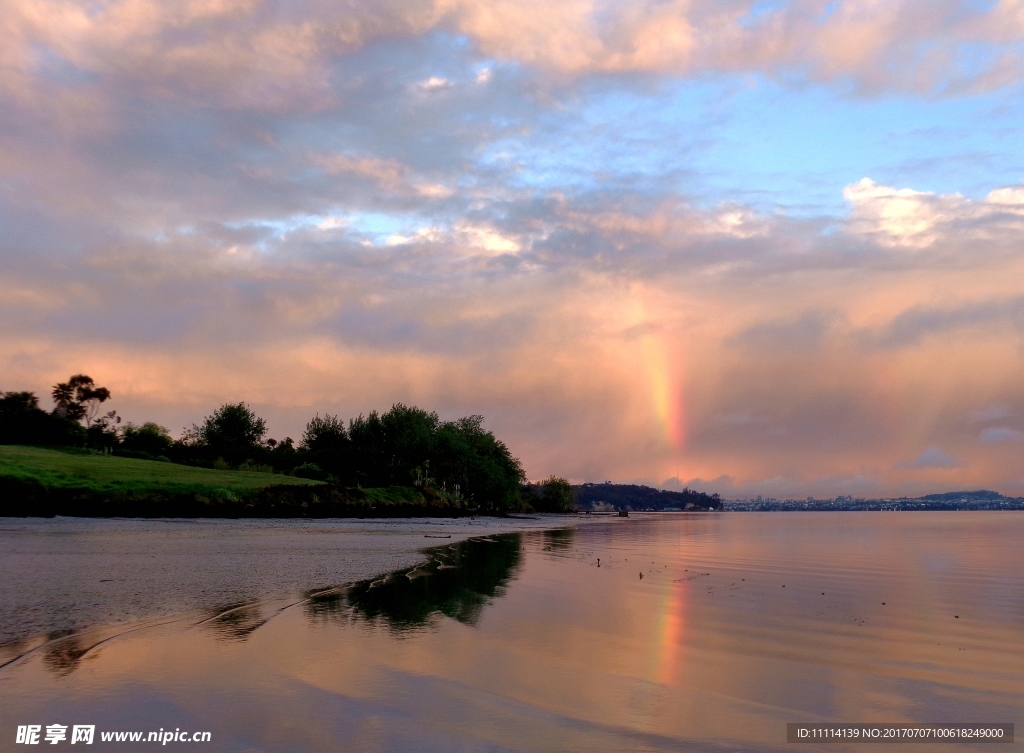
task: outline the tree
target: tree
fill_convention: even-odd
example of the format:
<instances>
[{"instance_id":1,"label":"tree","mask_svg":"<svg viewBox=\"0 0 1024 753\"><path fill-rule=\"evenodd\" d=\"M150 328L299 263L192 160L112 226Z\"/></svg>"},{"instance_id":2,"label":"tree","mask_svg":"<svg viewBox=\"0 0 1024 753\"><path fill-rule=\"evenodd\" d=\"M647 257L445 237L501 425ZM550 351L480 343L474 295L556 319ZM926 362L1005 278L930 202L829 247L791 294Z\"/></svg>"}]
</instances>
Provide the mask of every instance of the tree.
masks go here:
<instances>
[{"instance_id":1,"label":"tree","mask_svg":"<svg viewBox=\"0 0 1024 753\"><path fill-rule=\"evenodd\" d=\"M469 506L498 511L510 510L518 503L519 487L524 474L520 463L492 433L482 429L482 416L472 416L448 422L441 421L437 413L399 403L383 414L375 412L350 420L348 428L348 463L344 473L329 471L344 483L371 486L412 485L431 488L451 496ZM318 435L324 424L311 422ZM310 434L304 446L312 446ZM314 460L326 471L320 460Z\"/></svg>"},{"instance_id":2,"label":"tree","mask_svg":"<svg viewBox=\"0 0 1024 753\"><path fill-rule=\"evenodd\" d=\"M569 481L563 478L552 475L542 484L542 491L539 510L554 512L570 512L574 510L576 505L576 493Z\"/></svg>"},{"instance_id":3,"label":"tree","mask_svg":"<svg viewBox=\"0 0 1024 753\"><path fill-rule=\"evenodd\" d=\"M2 393L2 397L0 397L0 411L13 414L18 413L24 413L39 409L39 403L38 399L33 392L23 391L25 392L10 392Z\"/></svg>"},{"instance_id":4,"label":"tree","mask_svg":"<svg viewBox=\"0 0 1024 753\"><path fill-rule=\"evenodd\" d=\"M146 422L139 426L129 423L124 426L121 431L121 447L126 451L146 453L153 456L167 455L173 442L169 432L166 428L153 422Z\"/></svg>"},{"instance_id":5,"label":"tree","mask_svg":"<svg viewBox=\"0 0 1024 753\"><path fill-rule=\"evenodd\" d=\"M446 491L454 491L457 485L459 494L466 497L470 505L498 511L506 511L514 508L518 502L520 485L525 477L520 461L511 454L506 445L482 427L483 417L476 415L441 424L437 429L431 467L433 473Z\"/></svg>"},{"instance_id":6,"label":"tree","mask_svg":"<svg viewBox=\"0 0 1024 753\"><path fill-rule=\"evenodd\" d=\"M47 445L81 445L86 441L85 429L76 422L68 420L58 415L49 413L38 407L38 399L32 392L8 392L0 394L0 444Z\"/></svg>"},{"instance_id":7,"label":"tree","mask_svg":"<svg viewBox=\"0 0 1024 753\"><path fill-rule=\"evenodd\" d=\"M351 472L345 483L367 486L372 486L391 483L385 477L387 451L383 425L380 415L376 411L372 411L365 418L361 415L349 421L349 435L352 447L351 462Z\"/></svg>"},{"instance_id":8,"label":"tree","mask_svg":"<svg viewBox=\"0 0 1024 753\"><path fill-rule=\"evenodd\" d=\"M255 414L244 402L234 404L224 404L211 415L206 417L203 424L192 428L199 445L206 448L213 457L221 457L230 463L238 463L262 451L262 440L266 432L266 421Z\"/></svg>"},{"instance_id":9,"label":"tree","mask_svg":"<svg viewBox=\"0 0 1024 753\"><path fill-rule=\"evenodd\" d=\"M87 446L110 453L120 442L118 426L121 422L121 417L113 410L92 421L87 428Z\"/></svg>"},{"instance_id":10,"label":"tree","mask_svg":"<svg viewBox=\"0 0 1024 753\"><path fill-rule=\"evenodd\" d=\"M93 379L83 374L73 375L66 383L59 383L54 386L51 394L56 405L53 413L74 421L84 421L87 428L96 419L102 403L111 398L111 393L106 387L96 387Z\"/></svg>"},{"instance_id":11,"label":"tree","mask_svg":"<svg viewBox=\"0 0 1024 753\"><path fill-rule=\"evenodd\" d=\"M266 443L270 449L266 456L272 466L279 471L287 471L295 467L296 463L297 451L294 446L294 442L291 437L286 436L283 440L277 441L269 438Z\"/></svg>"},{"instance_id":12,"label":"tree","mask_svg":"<svg viewBox=\"0 0 1024 753\"><path fill-rule=\"evenodd\" d=\"M314 465L324 473L332 475L339 479L347 478L350 473L351 442L343 420L336 416L326 415L321 418L318 414L309 421L303 434L300 447L307 459L305 465Z\"/></svg>"},{"instance_id":13,"label":"tree","mask_svg":"<svg viewBox=\"0 0 1024 753\"><path fill-rule=\"evenodd\" d=\"M417 469L430 460L434 449L436 432L440 424L440 419L436 413L398 403L380 417L383 440L383 459L386 466L382 469L384 482L390 485L409 485L417 476ZM420 471L421 478L424 471Z\"/></svg>"}]
</instances>

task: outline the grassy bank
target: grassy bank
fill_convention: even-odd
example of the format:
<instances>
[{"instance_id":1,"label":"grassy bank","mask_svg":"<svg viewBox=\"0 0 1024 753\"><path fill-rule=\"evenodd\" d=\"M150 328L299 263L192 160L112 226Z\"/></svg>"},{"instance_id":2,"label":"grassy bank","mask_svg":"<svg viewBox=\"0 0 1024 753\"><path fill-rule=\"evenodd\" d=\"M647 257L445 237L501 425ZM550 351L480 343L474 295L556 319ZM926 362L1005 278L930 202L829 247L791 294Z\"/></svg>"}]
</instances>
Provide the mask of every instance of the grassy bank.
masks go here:
<instances>
[{"instance_id":1,"label":"grassy bank","mask_svg":"<svg viewBox=\"0 0 1024 753\"><path fill-rule=\"evenodd\" d=\"M277 474L237 471L220 471L171 463L30 447L0 445L0 476L23 476L35 478L49 486L58 487L86 485L113 490L120 487L142 488L180 484L222 488L242 491L258 489L278 484L295 485L315 485L321 482Z\"/></svg>"},{"instance_id":2,"label":"grassy bank","mask_svg":"<svg viewBox=\"0 0 1024 753\"><path fill-rule=\"evenodd\" d=\"M167 517L338 517L444 515L460 514L461 510L439 495L409 487L390 487L383 489L353 489L280 474L213 470L163 462L8 445L0 447L0 516Z\"/></svg>"}]
</instances>

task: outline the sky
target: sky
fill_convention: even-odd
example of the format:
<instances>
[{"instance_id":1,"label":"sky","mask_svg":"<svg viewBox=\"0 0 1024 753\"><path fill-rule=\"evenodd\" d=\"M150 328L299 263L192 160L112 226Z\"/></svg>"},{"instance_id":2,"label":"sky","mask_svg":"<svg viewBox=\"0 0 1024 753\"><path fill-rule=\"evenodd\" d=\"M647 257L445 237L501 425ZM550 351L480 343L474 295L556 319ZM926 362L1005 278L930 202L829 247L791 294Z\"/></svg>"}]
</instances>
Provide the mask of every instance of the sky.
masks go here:
<instances>
[{"instance_id":1,"label":"sky","mask_svg":"<svg viewBox=\"0 0 1024 753\"><path fill-rule=\"evenodd\" d=\"M977 488L1024 492L1024 0L759 1L737 0L402 0L5 0L0 29L0 388L41 394L74 373L86 373L114 393L110 406L131 423L155 420L178 434L225 402L245 401L267 419L271 436L298 438L315 413L349 418L401 402L435 410L445 419L477 413L522 461L529 477L642 483L716 491L725 497L884 496Z\"/></svg>"}]
</instances>

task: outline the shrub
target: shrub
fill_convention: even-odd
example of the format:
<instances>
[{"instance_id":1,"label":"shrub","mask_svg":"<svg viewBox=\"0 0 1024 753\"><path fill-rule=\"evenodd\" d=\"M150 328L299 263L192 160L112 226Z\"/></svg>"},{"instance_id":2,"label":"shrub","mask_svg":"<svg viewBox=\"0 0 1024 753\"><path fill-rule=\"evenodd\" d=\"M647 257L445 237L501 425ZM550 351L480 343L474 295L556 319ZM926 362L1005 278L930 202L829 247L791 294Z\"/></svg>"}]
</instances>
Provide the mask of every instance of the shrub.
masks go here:
<instances>
[{"instance_id":1,"label":"shrub","mask_svg":"<svg viewBox=\"0 0 1024 753\"><path fill-rule=\"evenodd\" d=\"M238 466L238 470L243 471L266 473L274 473L273 465L256 463L250 459L245 461Z\"/></svg>"},{"instance_id":2,"label":"shrub","mask_svg":"<svg viewBox=\"0 0 1024 753\"><path fill-rule=\"evenodd\" d=\"M139 426L128 423L121 430L121 455L124 451L141 452L153 456L164 454L170 449L173 441L167 429L153 422L147 422Z\"/></svg>"},{"instance_id":3,"label":"shrub","mask_svg":"<svg viewBox=\"0 0 1024 753\"><path fill-rule=\"evenodd\" d=\"M320 466L314 463L308 462L297 466L291 474L297 477L318 480L325 480L327 475Z\"/></svg>"},{"instance_id":4,"label":"shrub","mask_svg":"<svg viewBox=\"0 0 1024 753\"><path fill-rule=\"evenodd\" d=\"M541 510L553 512L570 512L574 510L576 505L576 493L569 481L564 478L552 476L543 483L543 489L541 497Z\"/></svg>"},{"instance_id":5,"label":"shrub","mask_svg":"<svg viewBox=\"0 0 1024 753\"><path fill-rule=\"evenodd\" d=\"M46 446L83 446L86 440L86 429L77 423L58 415L45 412L38 407L38 399L32 392L8 392L0 394L0 444L16 444Z\"/></svg>"}]
</instances>

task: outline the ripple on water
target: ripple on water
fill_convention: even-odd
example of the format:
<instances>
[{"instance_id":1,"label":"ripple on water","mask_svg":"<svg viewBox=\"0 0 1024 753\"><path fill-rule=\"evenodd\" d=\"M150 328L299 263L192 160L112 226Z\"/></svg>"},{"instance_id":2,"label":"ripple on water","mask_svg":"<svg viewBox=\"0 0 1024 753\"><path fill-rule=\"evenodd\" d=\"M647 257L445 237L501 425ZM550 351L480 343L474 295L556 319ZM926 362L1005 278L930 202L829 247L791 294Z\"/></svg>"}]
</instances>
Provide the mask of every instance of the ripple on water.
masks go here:
<instances>
[{"instance_id":1,"label":"ripple on water","mask_svg":"<svg viewBox=\"0 0 1024 753\"><path fill-rule=\"evenodd\" d=\"M186 592L194 585L228 595L231 567L274 568L290 548L323 560L297 594L289 577L267 576L269 589L130 630L98 627L40 644L24 637L20 648L35 651L0 672L0 706L5 720L77 716L112 729L177 727L211 730L224 751L449 750L611 751L636 750L784 750L786 721L917 722L1012 722L1024 703L1024 661L1018 648L1024 644L1024 513L926 513L739 514L642 516L569 530L491 536L436 547L426 564L410 562L385 577L331 581L331 550L317 530L294 529L286 546L256 529L236 534L240 540L207 538L184 559L169 548L155 550L168 587Z\"/></svg>"}]
</instances>

